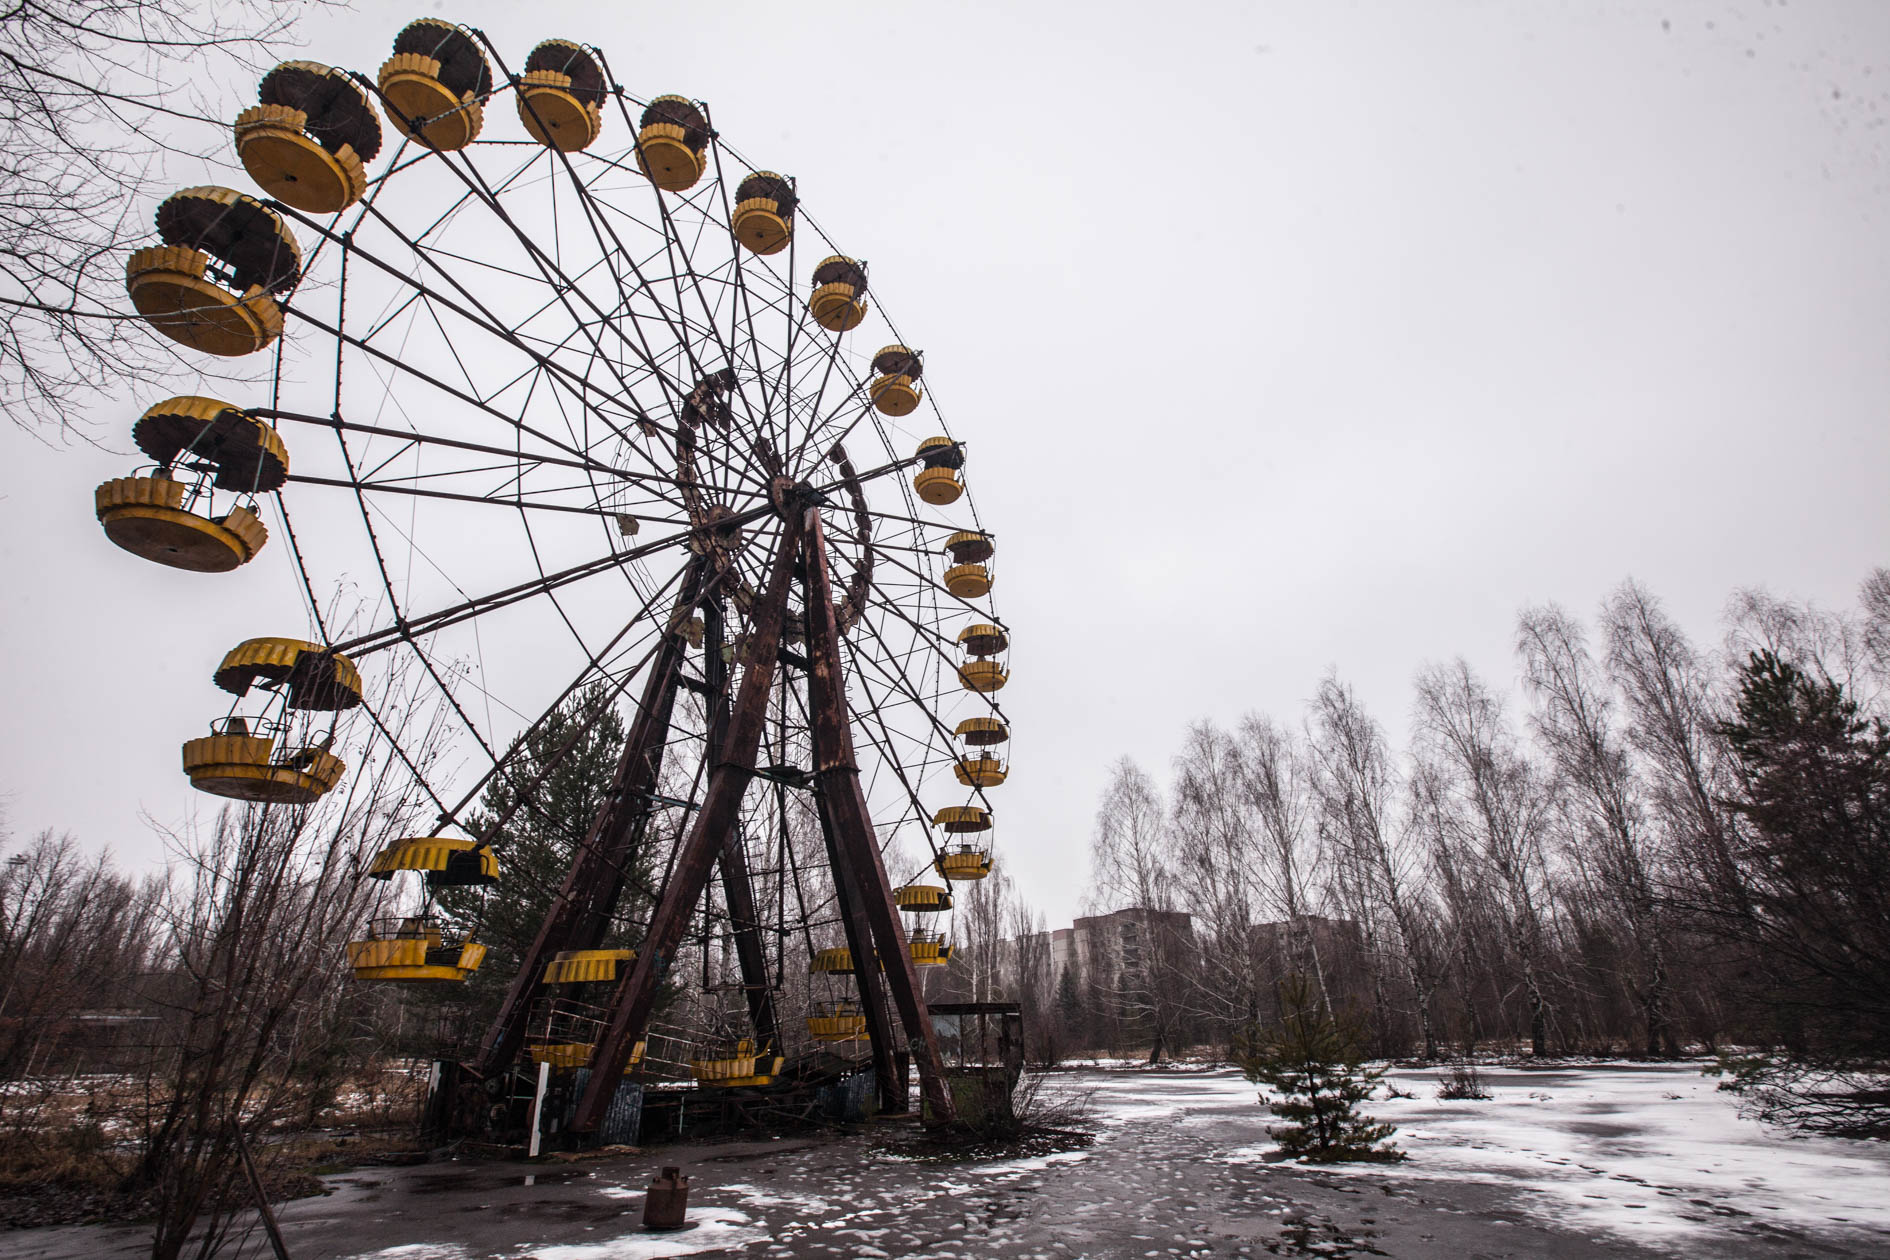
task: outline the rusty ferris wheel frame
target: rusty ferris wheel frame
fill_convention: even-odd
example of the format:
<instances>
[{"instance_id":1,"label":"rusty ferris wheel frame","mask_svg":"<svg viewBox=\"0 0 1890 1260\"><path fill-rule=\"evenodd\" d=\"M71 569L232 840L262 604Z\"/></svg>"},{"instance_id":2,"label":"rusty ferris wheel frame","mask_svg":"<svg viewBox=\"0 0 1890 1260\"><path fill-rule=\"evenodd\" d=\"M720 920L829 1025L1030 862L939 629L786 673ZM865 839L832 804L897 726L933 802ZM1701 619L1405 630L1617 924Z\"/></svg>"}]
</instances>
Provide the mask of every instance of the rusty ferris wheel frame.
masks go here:
<instances>
[{"instance_id":1,"label":"rusty ferris wheel frame","mask_svg":"<svg viewBox=\"0 0 1890 1260\"><path fill-rule=\"evenodd\" d=\"M433 831L462 827L487 785L516 768L529 741L587 684L636 703L606 804L582 827L547 815L535 793L598 715L587 717L473 842L488 846L520 809L573 841L571 866L469 1070L490 1080L515 1065L551 959L597 946L611 930L628 880L670 821L675 833L635 959L619 976L573 1127L595 1129L716 878L749 1020L762 1047L781 1045L775 1001L785 940L828 912L846 939L883 1107L904 1108L892 1064L897 1032L904 1032L933 1118L953 1115L884 854L894 832L918 830L945 870L929 828L942 769L959 765L944 709L969 699L1004 730L995 698L965 679L953 619L1008 633L986 605L938 582L939 534L994 546L972 511L940 520L909 474L964 466L929 395L917 429L894 424L846 336L860 316L820 319L794 285L805 236L825 236L778 175L788 239L764 254L743 248L731 226L756 170L723 142L702 102L704 178L685 192L657 187L643 159L653 108L620 86L601 51L582 47L601 75L594 120L632 136L629 148L551 143L530 86L479 31L452 27L477 44L499 72L457 115L513 91L529 138L432 143L428 118L403 116L383 77L351 76L405 136L349 206L331 215L266 203L302 239L293 284L277 298L289 334L275 341L267 404L246 411L280 431L326 431L332 448L295 443L297 463L275 495L284 535L322 648L357 662L381 653L408 653L489 765L450 795L363 696L367 716L439 808ZM465 690L491 696L489 671L454 661L462 636L513 608L551 610L583 662L567 685L503 745ZM832 910L756 900L743 800L756 778L811 796L832 881ZM374 573L379 624L345 634L325 620L323 571L350 568L293 518L318 487L350 498L361 527L352 561ZM867 270L828 244L812 283L844 273L864 316ZM497 528L461 523L498 512L529 573L476 582L503 559ZM437 550L422 542L421 511L450 513L456 535ZM950 791L988 821L983 780L960 773ZM599 618L598 586L630 592L629 616ZM600 553L555 566L548 556L581 544L581 528L605 543ZM688 800L664 796L665 773L694 765ZM885 322L914 382L920 361Z\"/></svg>"}]
</instances>

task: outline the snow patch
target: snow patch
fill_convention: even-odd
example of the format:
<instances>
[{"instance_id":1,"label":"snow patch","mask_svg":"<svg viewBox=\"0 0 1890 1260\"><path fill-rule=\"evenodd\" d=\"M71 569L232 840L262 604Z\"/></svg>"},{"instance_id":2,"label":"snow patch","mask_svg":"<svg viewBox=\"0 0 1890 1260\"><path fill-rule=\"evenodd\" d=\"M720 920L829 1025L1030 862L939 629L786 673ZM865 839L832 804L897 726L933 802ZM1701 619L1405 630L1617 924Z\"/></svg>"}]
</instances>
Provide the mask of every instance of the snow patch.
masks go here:
<instances>
[{"instance_id":1,"label":"snow patch","mask_svg":"<svg viewBox=\"0 0 1890 1260\"><path fill-rule=\"evenodd\" d=\"M1478 1103L1436 1100L1437 1073L1401 1069L1386 1078L1419 1097L1376 1100L1366 1106L1372 1116L1399 1126L1393 1141L1411 1157L1402 1164L1320 1165L1322 1171L1423 1180L1480 1182L1523 1190L1526 1210L1562 1225L1574 1220L1616 1233L1673 1238L1723 1231L1740 1219L1795 1224L1823 1231L1890 1231L1890 1150L1877 1143L1800 1136L1738 1116L1737 1102L1698 1074L1698 1064L1641 1068L1585 1067L1557 1071L1480 1069L1493 1098ZM1221 1158L1233 1163L1259 1163L1271 1143L1229 1149Z\"/></svg>"},{"instance_id":2,"label":"snow patch","mask_svg":"<svg viewBox=\"0 0 1890 1260\"><path fill-rule=\"evenodd\" d=\"M669 1233L637 1232L595 1243L526 1246L517 1253L518 1260L661 1260L665 1258L741 1248L769 1240L767 1228L753 1225L746 1214L732 1209L711 1209L690 1212L695 1228ZM402 1256L390 1260L420 1260Z\"/></svg>"},{"instance_id":3,"label":"snow patch","mask_svg":"<svg viewBox=\"0 0 1890 1260\"><path fill-rule=\"evenodd\" d=\"M981 1175L1005 1175L1041 1170L1052 1166L1077 1163L1087 1159L1091 1153L1087 1150L1076 1150L976 1166L968 1171Z\"/></svg>"},{"instance_id":4,"label":"snow patch","mask_svg":"<svg viewBox=\"0 0 1890 1260\"><path fill-rule=\"evenodd\" d=\"M446 1243L415 1243L390 1247L350 1258L353 1260L465 1260L469 1253L457 1245Z\"/></svg>"}]
</instances>

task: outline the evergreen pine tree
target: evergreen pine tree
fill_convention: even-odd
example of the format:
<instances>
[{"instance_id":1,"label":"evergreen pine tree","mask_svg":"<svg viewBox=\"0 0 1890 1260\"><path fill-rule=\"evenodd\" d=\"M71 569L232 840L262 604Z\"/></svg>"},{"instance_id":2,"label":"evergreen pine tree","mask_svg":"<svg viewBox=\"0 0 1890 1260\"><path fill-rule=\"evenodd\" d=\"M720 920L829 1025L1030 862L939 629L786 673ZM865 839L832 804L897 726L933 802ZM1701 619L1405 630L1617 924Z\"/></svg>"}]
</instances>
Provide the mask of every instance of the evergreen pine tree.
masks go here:
<instances>
[{"instance_id":1,"label":"evergreen pine tree","mask_svg":"<svg viewBox=\"0 0 1890 1260\"><path fill-rule=\"evenodd\" d=\"M1293 975L1280 982L1278 1022L1254 1029L1237 1041L1235 1058L1250 1080L1275 1090L1268 1108L1285 1123L1267 1129L1284 1156L1305 1162L1394 1161L1404 1157L1396 1147L1381 1145L1396 1129L1362 1113L1358 1106L1370 1098L1385 1069L1362 1067L1357 1030L1335 1018L1320 1002L1304 976Z\"/></svg>"},{"instance_id":2,"label":"evergreen pine tree","mask_svg":"<svg viewBox=\"0 0 1890 1260\"><path fill-rule=\"evenodd\" d=\"M439 910L450 923L472 929L490 952L462 996L483 1016L498 1005L562 883L577 846L583 840L612 783L626 733L608 688L597 686L578 693L528 737L525 746L487 788L467 828L482 835L493 820L511 810L510 817L491 839L500 867L500 883L491 889L453 888L440 890ZM616 915L618 923L635 916L645 861L628 878ZM518 809L511 806L593 713L598 716ZM616 939L614 932L604 947L636 943Z\"/></svg>"}]
</instances>

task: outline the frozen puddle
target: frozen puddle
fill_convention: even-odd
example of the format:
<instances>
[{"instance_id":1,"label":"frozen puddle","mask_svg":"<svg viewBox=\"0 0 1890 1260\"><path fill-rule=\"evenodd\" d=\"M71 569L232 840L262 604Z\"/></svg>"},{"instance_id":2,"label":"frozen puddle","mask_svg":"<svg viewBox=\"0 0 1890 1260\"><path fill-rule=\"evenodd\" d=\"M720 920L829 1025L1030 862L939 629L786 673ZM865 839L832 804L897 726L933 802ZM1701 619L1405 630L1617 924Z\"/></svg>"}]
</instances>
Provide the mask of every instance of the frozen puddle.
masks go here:
<instances>
[{"instance_id":1,"label":"frozen puddle","mask_svg":"<svg viewBox=\"0 0 1890 1260\"><path fill-rule=\"evenodd\" d=\"M1671 1238L1725 1230L1740 1218L1823 1231L1890 1231L1890 1149L1881 1144L1826 1138L1795 1138L1774 1127L1738 1117L1736 1102L1693 1064L1642 1068L1587 1067L1553 1071L1483 1070L1490 1101L1440 1102L1434 1072L1395 1071L1385 1079L1417 1098L1373 1101L1369 1113L1399 1126L1394 1141L1410 1156L1404 1164L1332 1165L1335 1171L1394 1178L1484 1182L1526 1191L1523 1207L1539 1218L1618 1232ZM1271 1146L1262 1142L1227 1152L1229 1162L1256 1162Z\"/></svg>"}]
</instances>

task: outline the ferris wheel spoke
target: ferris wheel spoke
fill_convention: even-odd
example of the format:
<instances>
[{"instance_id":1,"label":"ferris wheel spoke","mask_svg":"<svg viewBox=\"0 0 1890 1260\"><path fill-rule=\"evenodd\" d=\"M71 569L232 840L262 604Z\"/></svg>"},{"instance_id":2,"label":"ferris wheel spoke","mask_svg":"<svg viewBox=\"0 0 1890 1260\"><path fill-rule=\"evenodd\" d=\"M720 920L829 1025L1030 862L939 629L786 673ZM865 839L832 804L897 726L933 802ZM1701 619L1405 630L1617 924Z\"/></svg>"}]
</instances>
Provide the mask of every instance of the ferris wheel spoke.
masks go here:
<instances>
[{"instance_id":1,"label":"ferris wheel spoke","mask_svg":"<svg viewBox=\"0 0 1890 1260\"><path fill-rule=\"evenodd\" d=\"M463 302L437 290L419 278L409 275L357 241L342 237L323 222L289 209L290 216L325 237L337 240L348 254L359 257L396 282L411 286L429 307L438 305L488 335L513 347L580 394L598 393L607 402L617 397L543 353L470 293L459 279L436 264L425 249L408 237L379 209L369 210L374 219L462 295ZM561 275L556 288L557 300L571 316L574 326L581 329L593 326L579 319L564 295L577 290L575 281ZM620 373L614 373L624 394L641 413L644 409L636 401L634 391ZM596 311L600 326L616 327L606 312ZM458 360L453 338L440 328L445 343ZM654 363L648 365L652 373L660 377L660 369ZM311 317L298 309L304 320ZM619 432L619 438L627 438L627 433Z\"/></svg>"},{"instance_id":2,"label":"ferris wheel spoke","mask_svg":"<svg viewBox=\"0 0 1890 1260\"><path fill-rule=\"evenodd\" d=\"M448 491L384 482L357 481L291 472L286 480L293 483L505 507L515 509L553 512L607 519L633 515L607 508L574 504L545 503L522 499ZM685 525L689 522L643 515L635 517L641 522L662 525Z\"/></svg>"},{"instance_id":3,"label":"ferris wheel spoke","mask_svg":"<svg viewBox=\"0 0 1890 1260\"><path fill-rule=\"evenodd\" d=\"M575 324L583 320L569 304L569 295L574 294L634 353L659 384L666 398L674 405L686 391L664 373L633 319L631 327L640 334L634 339L624 336L621 329L564 270L560 262L547 253L505 208L498 194L486 181L468 156L441 154L442 161L510 232L539 271L542 282L551 286ZM384 215L379 220L410 248L416 248ZM635 401L628 382L620 380L621 387ZM549 181L555 190L558 183Z\"/></svg>"},{"instance_id":4,"label":"ferris wheel spoke","mask_svg":"<svg viewBox=\"0 0 1890 1260\"><path fill-rule=\"evenodd\" d=\"M872 720L859 722L859 728L877 754L881 765L890 767L909 804L924 842L936 861L940 852L927 824L929 817L913 775L908 773L895 748L892 733L880 704L870 702L866 712ZM855 677L863 676L858 666L860 655L856 649L849 649L849 656L853 659ZM863 684L862 691L871 692Z\"/></svg>"},{"instance_id":5,"label":"ferris wheel spoke","mask_svg":"<svg viewBox=\"0 0 1890 1260\"><path fill-rule=\"evenodd\" d=\"M512 426L521 432L573 456L583 458L586 452L532 426L496 407L475 395L448 383L389 352L342 331L320 317L297 307L294 311L301 321L369 355L491 417ZM613 475L648 485L652 483L675 484L675 478L656 472L644 473L618 469Z\"/></svg>"}]
</instances>

